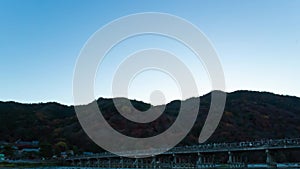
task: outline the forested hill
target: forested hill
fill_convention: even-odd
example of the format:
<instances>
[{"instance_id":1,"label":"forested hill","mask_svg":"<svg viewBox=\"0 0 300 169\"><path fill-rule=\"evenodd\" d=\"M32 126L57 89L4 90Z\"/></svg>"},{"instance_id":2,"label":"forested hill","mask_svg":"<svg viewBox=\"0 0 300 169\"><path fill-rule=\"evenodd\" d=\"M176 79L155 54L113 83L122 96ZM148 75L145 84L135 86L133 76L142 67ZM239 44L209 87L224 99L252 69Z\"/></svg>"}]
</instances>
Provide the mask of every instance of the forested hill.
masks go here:
<instances>
[{"instance_id":1,"label":"forested hill","mask_svg":"<svg viewBox=\"0 0 300 169\"><path fill-rule=\"evenodd\" d=\"M300 99L296 97L276 95L271 93L247 91L239 91L227 94L227 101L225 111L221 121L217 129L208 142L227 142L258 139L263 138L271 138L300 137ZM66 143L69 148L76 147L83 151L99 151L99 149L88 137L83 131L78 121L73 107L55 103L23 104L12 102L0 102L0 141L14 142L20 139L29 141L36 140L49 143L53 145L62 141ZM131 122L120 115L116 110L111 99L105 99L101 98L97 100L98 104L101 109L104 116L113 128L124 134L136 137L147 137L161 133L171 126L176 118L181 101L174 101L166 105L165 113L156 120L148 124L139 124ZM210 93L200 98L201 102L198 116L194 127L185 139L179 144L184 145L197 144L197 140L202 127L206 118L210 103ZM146 110L150 105L142 102L132 101L133 105L140 110ZM190 99L183 102L190 102ZM129 111L131 109L123 109Z\"/></svg>"}]
</instances>

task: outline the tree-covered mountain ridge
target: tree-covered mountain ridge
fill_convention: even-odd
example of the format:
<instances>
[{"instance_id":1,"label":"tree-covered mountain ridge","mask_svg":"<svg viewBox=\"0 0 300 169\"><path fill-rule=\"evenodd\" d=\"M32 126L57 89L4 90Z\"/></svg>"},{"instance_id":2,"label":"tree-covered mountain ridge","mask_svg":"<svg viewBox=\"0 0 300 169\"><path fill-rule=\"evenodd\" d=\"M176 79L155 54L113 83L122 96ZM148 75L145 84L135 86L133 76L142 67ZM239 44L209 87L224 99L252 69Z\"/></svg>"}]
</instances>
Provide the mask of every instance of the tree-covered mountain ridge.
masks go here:
<instances>
[{"instance_id":1,"label":"tree-covered mountain ridge","mask_svg":"<svg viewBox=\"0 0 300 169\"><path fill-rule=\"evenodd\" d=\"M244 91L235 91L237 92L227 93L227 99L224 113L218 127L212 136L207 142L228 142L252 140L268 138L283 138L300 137L300 98L291 96L278 95L266 92ZM29 104L25 104L13 102L0 102L0 141L13 142L20 140L36 140L49 143L53 145L62 142L66 143L69 148L76 147L83 151L90 151L95 152L100 150L85 133L79 123L73 106L68 106L53 102L47 103ZM158 118L150 123L144 124L137 123L130 121L122 116L115 107L112 99L99 98L97 101L102 114L112 127L122 133L134 137L148 137L162 133L173 124L176 119L181 103L184 102L188 104L197 98L192 98L182 101L176 100L167 104L164 113ZM198 138L210 107L210 103L211 93L200 97L200 106L197 118L193 128L179 145L189 145L198 144ZM134 107L140 110L147 110L151 105L139 101L131 100ZM130 107L125 107L121 110L128 111L132 111ZM191 109L198 106L190 105Z\"/></svg>"}]
</instances>

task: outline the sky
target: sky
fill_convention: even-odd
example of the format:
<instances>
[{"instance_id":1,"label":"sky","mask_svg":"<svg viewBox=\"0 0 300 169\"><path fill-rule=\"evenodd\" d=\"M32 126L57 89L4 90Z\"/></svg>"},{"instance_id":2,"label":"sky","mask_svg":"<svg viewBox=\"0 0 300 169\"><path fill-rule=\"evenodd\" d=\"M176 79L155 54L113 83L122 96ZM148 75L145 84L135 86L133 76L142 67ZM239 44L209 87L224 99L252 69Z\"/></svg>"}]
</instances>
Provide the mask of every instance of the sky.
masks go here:
<instances>
[{"instance_id":1,"label":"sky","mask_svg":"<svg viewBox=\"0 0 300 169\"><path fill-rule=\"evenodd\" d=\"M88 39L99 29L111 21L127 15L145 12L158 12L167 13L181 17L197 26L208 38L216 50L224 70L227 92L242 90L266 91L285 95L300 96L300 81L299 77L300 69L300 0L248 0L244 1L234 0L181 1L167 0L139 1L141 0L122 1L64 0L0 0L0 101L14 101L28 103L48 102L53 101L68 105L73 104L73 75L77 59L82 48ZM167 38L150 35L129 39L112 50L99 68L95 81L95 97L111 97L110 88L110 83L113 76L113 69L127 55L137 50L145 48L163 48L176 54L192 71L199 89L199 95L205 94L211 90L209 79L202 64L193 60L193 54L177 42ZM128 88L129 98L140 100L148 102L151 91L158 88L166 93L166 100L169 101L180 98L180 93L173 79L159 71L151 70L137 75Z\"/></svg>"}]
</instances>

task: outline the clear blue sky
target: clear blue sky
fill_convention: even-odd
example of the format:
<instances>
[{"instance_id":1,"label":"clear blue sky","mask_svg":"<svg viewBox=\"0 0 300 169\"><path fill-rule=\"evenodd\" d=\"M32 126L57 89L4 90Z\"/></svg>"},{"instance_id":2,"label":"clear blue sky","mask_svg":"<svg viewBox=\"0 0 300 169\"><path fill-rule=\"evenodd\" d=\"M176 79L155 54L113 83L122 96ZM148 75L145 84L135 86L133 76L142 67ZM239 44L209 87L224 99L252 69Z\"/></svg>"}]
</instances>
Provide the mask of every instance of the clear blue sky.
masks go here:
<instances>
[{"instance_id":1,"label":"clear blue sky","mask_svg":"<svg viewBox=\"0 0 300 169\"><path fill-rule=\"evenodd\" d=\"M227 84L227 92L243 89L274 92L275 93L300 96L300 75L300 0L255 0L241 1L237 0L227 1L216 0L198 1L182 1L166 0L142 1L138 0L126 1L111 1L47 0L0 0L0 101L37 102L55 101L66 104L72 104L72 80L75 63L80 50L90 36L98 29L109 22L125 15L142 12L163 12L173 14L188 20L200 28L207 36L216 48L223 66ZM105 87L95 87L96 96L110 97ZM136 79L136 87L144 81L142 76ZM155 75L155 71L147 75L168 79L163 75ZM136 41L142 41L153 38L146 37L130 43L134 45ZM202 93L209 91L204 81ZM106 85L98 78L96 86ZM131 51L120 46L118 53L123 50ZM163 45L167 43L163 39L158 44ZM167 99L177 99L175 95ZM144 96L136 96L139 100ZM135 98L134 90L131 97ZM187 59L186 63L193 63ZM150 85L145 91L152 87Z\"/></svg>"}]
</instances>

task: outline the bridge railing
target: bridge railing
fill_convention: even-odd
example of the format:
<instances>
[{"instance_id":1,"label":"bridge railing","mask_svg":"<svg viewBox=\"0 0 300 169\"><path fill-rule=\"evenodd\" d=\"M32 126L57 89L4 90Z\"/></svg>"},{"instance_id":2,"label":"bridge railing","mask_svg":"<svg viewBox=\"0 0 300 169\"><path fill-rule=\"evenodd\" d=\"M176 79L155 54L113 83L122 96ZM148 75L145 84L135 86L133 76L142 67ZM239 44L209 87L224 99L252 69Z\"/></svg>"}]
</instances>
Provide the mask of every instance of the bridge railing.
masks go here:
<instances>
[{"instance_id":1,"label":"bridge railing","mask_svg":"<svg viewBox=\"0 0 300 169\"><path fill-rule=\"evenodd\" d=\"M198 150L197 151L205 150L209 149L210 150L231 149L246 148L265 147L275 147L294 146L292 145L299 146L300 144L300 138L295 138L297 139L278 139L274 140L270 139L271 140L250 141L243 142L227 143L212 143L199 145L189 146L179 147L175 147L170 151L175 152L186 152Z\"/></svg>"}]
</instances>

